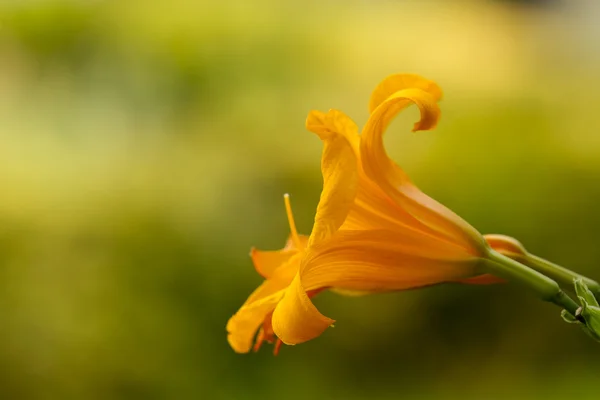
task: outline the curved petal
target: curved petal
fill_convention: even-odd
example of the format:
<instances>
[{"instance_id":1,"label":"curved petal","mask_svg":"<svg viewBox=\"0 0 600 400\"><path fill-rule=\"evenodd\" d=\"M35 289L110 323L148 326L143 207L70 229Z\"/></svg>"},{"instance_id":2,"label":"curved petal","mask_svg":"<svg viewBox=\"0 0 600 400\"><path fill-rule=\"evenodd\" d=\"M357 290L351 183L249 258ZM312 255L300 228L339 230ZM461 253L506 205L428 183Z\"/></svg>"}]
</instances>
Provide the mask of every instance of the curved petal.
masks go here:
<instances>
[{"instance_id":1,"label":"curved petal","mask_svg":"<svg viewBox=\"0 0 600 400\"><path fill-rule=\"evenodd\" d=\"M443 94L441 88L434 82L415 74L394 74L386 78L376 87L371 96L369 104L369 111L371 113L392 94L401 90L412 88L420 89L430 94L437 101L441 100Z\"/></svg>"},{"instance_id":2,"label":"curved petal","mask_svg":"<svg viewBox=\"0 0 600 400\"><path fill-rule=\"evenodd\" d=\"M356 156L359 157L359 146L360 140L358 127L354 121L342 111L332 109L325 113L315 110L309 112L306 122L306 129L316 134L324 141L332 135L340 135L346 138L354 151Z\"/></svg>"},{"instance_id":3,"label":"curved petal","mask_svg":"<svg viewBox=\"0 0 600 400\"><path fill-rule=\"evenodd\" d=\"M359 164L358 169L358 183L353 205L340 229L396 229L408 226L421 230L427 234L436 235L436 231L423 224L395 203L375 184L368 179ZM356 155L360 158L360 141L357 125L341 111L331 110L327 113L316 111L310 111L306 124L307 129L317 134L323 139L329 138L333 135L345 137L351 145Z\"/></svg>"},{"instance_id":4,"label":"curved petal","mask_svg":"<svg viewBox=\"0 0 600 400\"><path fill-rule=\"evenodd\" d=\"M323 242L332 237L343 223L354 201L358 178L359 139L357 125L348 117L338 110L330 110L327 114L317 111L310 112L306 123L307 129L317 134L324 142L322 159L323 189L317 210L308 248ZM302 286L300 275L298 273L287 290L285 296L277 305L272 317L272 326L275 333L284 343L293 344L305 341L322 333L334 321L319 313L310 300L308 295ZM298 321L301 325L295 325Z\"/></svg>"},{"instance_id":5,"label":"curved petal","mask_svg":"<svg viewBox=\"0 0 600 400\"><path fill-rule=\"evenodd\" d=\"M345 230L363 230L368 229L372 230L385 229L393 231L406 229L419 231L424 235L455 244L445 236L418 220L399 204L391 199L381 188L367 178L362 170L359 174L359 182L354 204L340 229Z\"/></svg>"},{"instance_id":6,"label":"curved petal","mask_svg":"<svg viewBox=\"0 0 600 400\"><path fill-rule=\"evenodd\" d=\"M289 261L291 257L298 253L298 250L294 244L294 241L290 235L284 248L280 250L268 251L263 251L252 248L250 254L255 268L258 273L266 279L272 276L273 272L279 267ZM308 236L303 235L299 235L299 239L305 249L308 241Z\"/></svg>"},{"instance_id":7,"label":"curved petal","mask_svg":"<svg viewBox=\"0 0 600 400\"><path fill-rule=\"evenodd\" d=\"M407 231L399 233L380 230L378 231L340 231L327 242L309 249L297 275L273 313L273 328L278 337L286 344L297 344L317 337L335 321L320 313L312 303L306 293L310 291L326 288L340 289L345 293L370 293L401 290L454 281L472 276L476 274L479 258L445 242L439 241L432 242L418 232Z\"/></svg>"},{"instance_id":8,"label":"curved petal","mask_svg":"<svg viewBox=\"0 0 600 400\"><path fill-rule=\"evenodd\" d=\"M359 173L359 183L354 204L349 213L340 230L386 230L394 232L401 231L406 231L417 232L430 240L437 240L445 242L448 245L453 246L459 251L463 251L463 248L415 218L405 210L397 203L393 201L376 185L365 177L363 173Z\"/></svg>"},{"instance_id":9,"label":"curved petal","mask_svg":"<svg viewBox=\"0 0 600 400\"><path fill-rule=\"evenodd\" d=\"M406 89L392 94L373 111L363 131L360 148L362 165L366 175L384 191L390 198L422 223L475 254L480 254L481 249L487 246L479 233L471 226L450 210L423 193L413 184L405 173L388 157L383 144L383 134L387 126L399 112L411 104L416 104L421 112L421 118L415 125L413 131L432 129L437 123L440 113L435 97L421 89Z\"/></svg>"},{"instance_id":10,"label":"curved petal","mask_svg":"<svg viewBox=\"0 0 600 400\"><path fill-rule=\"evenodd\" d=\"M285 287L272 291L272 282L266 281L257 290L257 292L273 292L267 295L262 296L256 301L244 304L236 314L229 319L226 327L228 334L227 338L230 345L237 353L246 353L250 351L256 332L268 316L274 309L285 293Z\"/></svg>"},{"instance_id":11,"label":"curved petal","mask_svg":"<svg viewBox=\"0 0 600 400\"><path fill-rule=\"evenodd\" d=\"M325 316L319 312L310 299L302 284L300 274L297 274L287 290L284 297L277 305L272 317L272 326L275 333L284 343L289 345L298 344L309 340L321 335L331 325L336 321Z\"/></svg>"},{"instance_id":12,"label":"curved petal","mask_svg":"<svg viewBox=\"0 0 600 400\"><path fill-rule=\"evenodd\" d=\"M271 278L263 282L248 298L242 306L229 320L226 327L228 334L228 342L235 351L239 353L246 353L251 349L253 340L256 332L273 310L285 293L286 289L296 274L300 265L301 253L297 254L281 266L275 269Z\"/></svg>"},{"instance_id":13,"label":"curved petal","mask_svg":"<svg viewBox=\"0 0 600 400\"><path fill-rule=\"evenodd\" d=\"M328 239L336 232L343 223L353 203L356 192L358 177L357 142L357 134L356 125L340 112L332 110L327 114L316 112L311 112L307 120L307 127L312 131L318 134L324 143L321 167L323 178L323 188L317 209L314 223L308 246Z\"/></svg>"},{"instance_id":14,"label":"curved petal","mask_svg":"<svg viewBox=\"0 0 600 400\"><path fill-rule=\"evenodd\" d=\"M330 241L309 251L299 271L304 287L307 291L314 290L324 287L331 287L371 292L402 290L475 276L479 258L449 243L431 239L417 231L392 232L384 230L376 231L341 231Z\"/></svg>"},{"instance_id":15,"label":"curved petal","mask_svg":"<svg viewBox=\"0 0 600 400\"><path fill-rule=\"evenodd\" d=\"M290 250L262 251L252 248L250 253L255 269L260 275L266 279L268 279L276 268L287 262L297 251Z\"/></svg>"}]
</instances>

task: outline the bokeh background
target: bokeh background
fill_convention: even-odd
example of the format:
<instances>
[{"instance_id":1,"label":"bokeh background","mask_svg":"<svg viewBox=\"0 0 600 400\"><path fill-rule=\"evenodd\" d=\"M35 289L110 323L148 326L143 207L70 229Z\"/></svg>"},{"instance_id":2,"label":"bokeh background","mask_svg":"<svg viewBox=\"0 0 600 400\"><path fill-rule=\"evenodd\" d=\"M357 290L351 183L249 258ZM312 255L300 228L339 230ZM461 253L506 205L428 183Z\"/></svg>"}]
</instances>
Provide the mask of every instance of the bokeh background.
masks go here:
<instances>
[{"instance_id":1,"label":"bokeh background","mask_svg":"<svg viewBox=\"0 0 600 400\"><path fill-rule=\"evenodd\" d=\"M3 0L0 5L0 399L10 399L597 399L600 392L600 347L575 327L562 323L557 309L509 285L486 287L447 285L415 291L349 299L325 292L316 301L320 308L339 322L315 341L284 349L275 358L267 345L258 354L237 355L227 346L225 323L261 281L248 258L249 248L280 249L288 233L281 194L290 192L299 229L308 234L320 192L320 140L303 128L308 110L341 108L361 125L366 122L369 93L382 78L394 72L415 72L437 81L445 91L442 122L434 132L408 134L418 112L409 110L394 122L385 141L391 154L422 189L463 216L483 233L507 233L520 239L532 252L600 280L600 74L600 7L596 1L289 1L65 1Z\"/></svg>"}]
</instances>

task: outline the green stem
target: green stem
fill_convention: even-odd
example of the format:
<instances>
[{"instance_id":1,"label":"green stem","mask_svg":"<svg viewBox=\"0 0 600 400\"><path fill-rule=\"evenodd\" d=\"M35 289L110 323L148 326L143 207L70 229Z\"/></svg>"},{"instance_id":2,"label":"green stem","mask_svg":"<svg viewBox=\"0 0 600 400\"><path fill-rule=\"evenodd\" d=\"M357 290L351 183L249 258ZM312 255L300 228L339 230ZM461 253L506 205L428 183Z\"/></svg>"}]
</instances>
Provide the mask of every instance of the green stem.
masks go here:
<instances>
[{"instance_id":1,"label":"green stem","mask_svg":"<svg viewBox=\"0 0 600 400\"><path fill-rule=\"evenodd\" d=\"M600 284L593 280L569 270L561 266L539 257L532 254L527 254L527 256L523 258L522 262L531 268L555 280L560 284L567 287L572 287L574 280L580 278L593 293L596 297L600 297Z\"/></svg>"},{"instance_id":2,"label":"green stem","mask_svg":"<svg viewBox=\"0 0 600 400\"><path fill-rule=\"evenodd\" d=\"M549 278L535 270L495 251L490 249L488 253L485 265L491 274L522 285L535 293L540 298L545 301L551 302L565 309L574 316L579 306L569 296L562 291L556 281Z\"/></svg>"}]
</instances>

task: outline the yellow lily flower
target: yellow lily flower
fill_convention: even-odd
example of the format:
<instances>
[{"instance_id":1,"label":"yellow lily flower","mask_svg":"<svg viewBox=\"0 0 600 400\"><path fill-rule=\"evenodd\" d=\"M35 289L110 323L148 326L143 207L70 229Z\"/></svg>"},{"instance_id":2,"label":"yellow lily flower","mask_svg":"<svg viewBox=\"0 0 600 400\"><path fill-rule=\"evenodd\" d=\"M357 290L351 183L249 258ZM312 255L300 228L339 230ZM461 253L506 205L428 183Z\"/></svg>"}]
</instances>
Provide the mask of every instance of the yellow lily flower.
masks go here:
<instances>
[{"instance_id":1,"label":"yellow lily flower","mask_svg":"<svg viewBox=\"0 0 600 400\"><path fill-rule=\"evenodd\" d=\"M256 349L265 341L276 341L276 354L281 343L296 344L315 338L335 322L320 313L309 299L321 290L331 289L344 294L362 294L401 290L448 282L479 284L497 283L503 280L482 273L481 262L490 248L480 233L454 213L420 191L387 155L383 146L383 133L393 118L408 105L415 104L420 109L421 118L412 131L433 129L441 115L437 104L443 94L435 83L415 75L398 74L388 77L375 89L370 102L370 116L360 136L355 123L340 111L332 110L327 113L312 111L307 118L307 128L323 139L322 171L324 184L311 235L308 239L297 234L287 196L286 205L292 235L285 248L276 252L251 252L255 267L266 279L227 324L228 340L235 352L249 352L257 329Z\"/></svg>"},{"instance_id":2,"label":"yellow lily flower","mask_svg":"<svg viewBox=\"0 0 600 400\"><path fill-rule=\"evenodd\" d=\"M439 120L440 112L437 102L442 98L442 91L435 83L415 75L398 74L388 77L373 92L369 106L371 114L360 136L356 124L341 111L331 110L327 113L313 111L308 116L307 127L324 141L322 164L324 187L306 253L293 280L274 310L271 320L274 334L286 344L298 344L318 336L335 321L321 314L307 296L307 292L331 287L346 293L371 293L402 290L447 282L467 281L482 274L481 263L490 248L480 233L454 213L419 190L406 175L388 156L383 145L383 133L394 117L407 106L415 103L421 112L421 118L415 125L413 131L433 129Z\"/></svg>"}]
</instances>

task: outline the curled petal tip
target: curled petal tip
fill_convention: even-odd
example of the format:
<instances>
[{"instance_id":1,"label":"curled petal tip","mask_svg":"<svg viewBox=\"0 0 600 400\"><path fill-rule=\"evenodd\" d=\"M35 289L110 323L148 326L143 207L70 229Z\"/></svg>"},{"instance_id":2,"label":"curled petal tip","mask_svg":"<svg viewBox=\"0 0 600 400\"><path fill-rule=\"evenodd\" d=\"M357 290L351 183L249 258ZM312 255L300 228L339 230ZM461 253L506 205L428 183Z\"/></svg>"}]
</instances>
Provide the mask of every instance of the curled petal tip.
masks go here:
<instances>
[{"instance_id":1,"label":"curled petal tip","mask_svg":"<svg viewBox=\"0 0 600 400\"><path fill-rule=\"evenodd\" d=\"M379 84L373 92L369 104L369 109L371 113L392 94L401 90L410 89L420 89L430 94L436 101L440 101L443 95L441 88L434 82L418 75L412 74L399 73L388 76Z\"/></svg>"},{"instance_id":2,"label":"curled petal tip","mask_svg":"<svg viewBox=\"0 0 600 400\"><path fill-rule=\"evenodd\" d=\"M283 298L277 306L273 314L272 324L275 333L286 345L299 344L319 336L330 326L336 322L320 313L308 296L303 287L299 276L297 275Z\"/></svg>"},{"instance_id":3,"label":"curled petal tip","mask_svg":"<svg viewBox=\"0 0 600 400\"><path fill-rule=\"evenodd\" d=\"M325 113L315 110L311 110L308 115L305 124L307 130L316 134L322 138L322 135L326 134L327 130L325 126Z\"/></svg>"}]
</instances>

